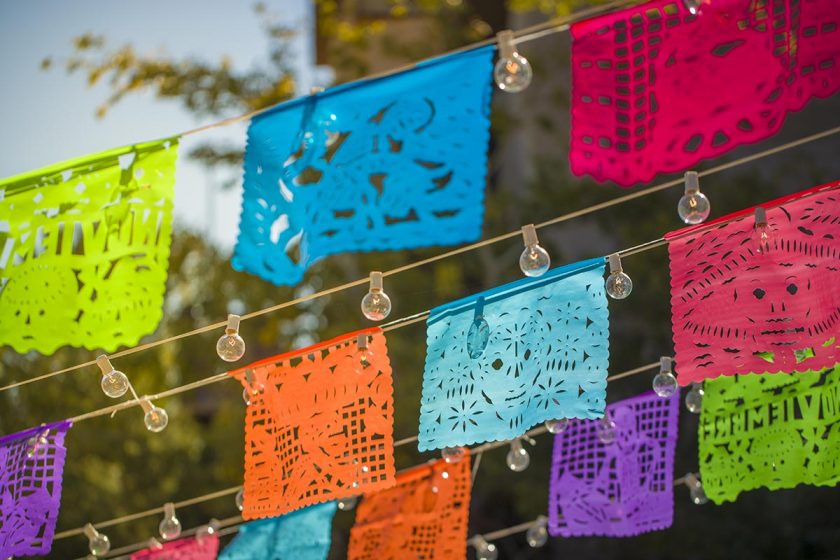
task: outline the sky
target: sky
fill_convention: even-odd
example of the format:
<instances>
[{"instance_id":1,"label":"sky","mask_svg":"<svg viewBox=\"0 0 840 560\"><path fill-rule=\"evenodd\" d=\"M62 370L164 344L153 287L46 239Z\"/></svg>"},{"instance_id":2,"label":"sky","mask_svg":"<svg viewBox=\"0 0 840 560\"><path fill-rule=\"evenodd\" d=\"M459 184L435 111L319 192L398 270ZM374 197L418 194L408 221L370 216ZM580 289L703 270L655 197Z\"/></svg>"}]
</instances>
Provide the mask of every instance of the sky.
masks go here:
<instances>
[{"instance_id":1,"label":"sky","mask_svg":"<svg viewBox=\"0 0 840 560\"><path fill-rule=\"evenodd\" d=\"M84 74L67 75L60 61L72 53L72 38L86 32L107 36L111 47L131 43L140 54L163 50L176 58L192 56L215 62L227 55L239 69L267 63L268 43L250 2L223 0L145 0L141 2L116 2L112 0L29 0L0 2L0 74L4 81L0 95L0 177L7 177L61 161L123 145L170 136L212 122L214 118L196 119L175 102L157 100L150 93L125 97L104 119L95 118L95 109L108 97L107 85L88 88ZM224 249L231 249L235 240L241 197L241 185L222 192L220 178L181 157L176 175L175 222L205 234ZM265 0L269 13L303 33L294 39L294 67L302 92L308 91L313 79L314 53L310 47L312 26L309 0ZM186 138L180 146L183 155L198 141L214 138L245 145L245 123ZM56 63L49 72L39 69L43 58L51 56Z\"/></svg>"}]
</instances>

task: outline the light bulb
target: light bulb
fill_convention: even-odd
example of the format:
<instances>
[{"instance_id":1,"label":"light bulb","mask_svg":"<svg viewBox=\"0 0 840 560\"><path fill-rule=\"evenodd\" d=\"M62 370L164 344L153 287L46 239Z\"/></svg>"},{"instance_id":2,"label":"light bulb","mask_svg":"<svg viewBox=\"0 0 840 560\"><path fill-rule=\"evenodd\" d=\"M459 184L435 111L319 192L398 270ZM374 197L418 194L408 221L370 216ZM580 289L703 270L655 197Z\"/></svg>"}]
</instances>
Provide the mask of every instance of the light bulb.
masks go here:
<instances>
[{"instance_id":1,"label":"light bulb","mask_svg":"<svg viewBox=\"0 0 840 560\"><path fill-rule=\"evenodd\" d=\"M457 464L463 459L465 455L465 451L463 447L446 447L441 452L443 460L448 464Z\"/></svg>"},{"instance_id":2,"label":"light bulb","mask_svg":"<svg viewBox=\"0 0 840 560\"><path fill-rule=\"evenodd\" d=\"M608 257L610 269L610 273L606 281L605 286L607 294L614 299L620 300L626 298L631 294L633 287L632 279L624 272L619 254L615 253Z\"/></svg>"},{"instance_id":3,"label":"light bulb","mask_svg":"<svg viewBox=\"0 0 840 560\"><path fill-rule=\"evenodd\" d=\"M531 224L522 227L522 231L525 248L520 256L519 263L520 268L525 275L529 277L537 277L542 275L550 268L550 257L547 251L539 245L535 227Z\"/></svg>"},{"instance_id":4,"label":"light bulb","mask_svg":"<svg viewBox=\"0 0 840 560\"><path fill-rule=\"evenodd\" d=\"M245 386L243 389L243 400L246 405L250 405L252 402L254 397L258 396L266 387L256 379L253 369L249 368L245 370Z\"/></svg>"},{"instance_id":5,"label":"light bulb","mask_svg":"<svg viewBox=\"0 0 840 560\"><path fill-rule=\"evenodd\" d=\"M552 434L556 434L561 433L567 428L569 424L569 420L566 418L562 418L560 419L555 419L549 420L545 422L545 426L548 432Z\"/></svg>"},{"instance_id":6,"label":"light bulb","mask_svg":"<svg viewBox=\"0 0 840 560\"><path fill-rule=\"evenodd\" d=\"M369 291L363 298L361 302L361 309L364 316L371 321L380 321L388 317L391 311L391 301L389 297L383 290L382 273L375 271L370 273L370 286Z\"/></svg>"},{"instance_id":7,"label":"light bulb","mask_svg":"<svg viewBox=\"0 0 840 560\"><path fill-rule=\"evenodd\" d=\"M683 0L684 5L691 15L697 15L701 13L701 6L704 4L710 3L710 0Z\"/></svg>"},{"instance_id":8,"label":"light bulb","mask_svg":"<svg viewBox=\"0 0 840 560\"><path fill-rule=\"evenodd\" d=\"M225 361L230 362L234 362L242 358L245 353L245 342L239 334L240 317L229 313L227 326L224 335L219 338L216 345L216 350L219 357Z\"/></svg>"},{"instance_id":9,"label":"light bulb","mask_svg":"<svg viewBox=\"0 0 840 560\"><path fill-rule=\"evenodd\" d=\"M84 526L83 533L89 538L89 549L92 554L96 556L102 556L108 553L110 549L110 542L107 536L97 531L92 524L89 523Z\"/></svg>"},{"instance_id":10,"label":"light bulb","mask_svg":"<svg viewBox=\"0 0 840 560\"><path fill-rule=\"evenodd\" d=\"M236 493L235 498L235 504L237 508L240 512L244 510L244 487Z\"/></svg>"},{"instance_id":11,"label":"light bulb","mask_svg":"<svg viewBox=\"0 0 840 560\"><path fill-rule=\"evenodd\" d=\"M197 529L196 534L196 538L200 544L205 537L211 536L217 532L219 527L220 522L216 519L211 519L208 524L202 526Z\"/></svg>"},{"instance_id":12,"label":"light bulb","mask_svg":"<svg viewBox=\"0 0 840 560\"><path fill-rule=\"evenodd\" d=\"M702 482L696 474L692 473L688 473L685 477L685 483L689 488L690 494L690 498L694 504L701 505L707 503L708 499L703 488Z\"/></svg>"},{"instance_id":13,"label":"light bulb","mask_svg":"<svg viewBox=\"0 0 840 560\"><path fill-rule=\"evenodd\" d=\"M116 370L111 364L107 356L101 355L96 358L97 364L102 373L101 386L103 392L110 398L117 398L121 397L128 391L129 383L127 376L123 373Z\"/></svg>"},{"instance_id":14,"label":"light bulb","mask_svg":"<svg viewBox=\"0 0 840 560\"><path fill-rule=\"evenodd\" d=\"M467 333L467 352L471 359L477 359L483 354L489 342L490 333L490 329L489 325L482 315L476 316Z\"/></svg>"},{"instance_id":15,"label":"light bulb","mask_svg":"<svg viewBox=\"0 0 840 560\"><path fill-rule=\"evenodd\" d=\"M677 381L671 370L672 359L668 357L660 357L660 372L654 378L652 384L653 389L658 396L663 397L671 397L678 389Z\"/></svg>"},{"instance_id":16,"label":"light bulb","mask_svg":"<svg viewBox=\"0 0 840 560\"><path fill-rule=\"evenodd\" d=\"M497 560L498 556L498 550L493 543L488 543L482 536L474 536L470 543L474 546L476 553L476 560Z\"/></svg>"},{"instance_id":17,"label":"light bulb","mask_svg":"<svg viewBox=\"0 0 840 560\"><path fill-rule=\"evenodd\" d=\"M521 440L517 439L511 441L511 447L506 457L507 466L514 472L522 472L530 465L530 457L528 452L522 445Z\"/></svg>"},{"instance_id":18,"label":"light bulb","mask_svg":"<svg viewBox=\"0 0 840 560\"><path fill-rule=\"evenodd\" d=\"M693 382L690 390L685 397L685 407L691 412L696 414L700 413L702 406L702 401L704 393L701 383Z\"/></svg>"},{"instance_id":19,"label":"light bulb","mask_svg":"<svg viewBox=\"0 0 840 560\"><path fill-rule=\"evenodd\" d=\"M175 514L175 508L173 503L168 503L164 505L164 517L159 526L159 532L162 538L166 540L170 540L178 538L180 535L182 530L180 521L177 518Z\"/></svg>"},{"instance_id":20,"label":"light bulb","mask_svg":"<svg viewBox=\"0 0 840 560\"><path fill-rule=\"evenodd\" d=\"M709 200L700 190L698 176L697 172L691 171L685 172L685 191L678 204L678 213L681 219L687 224L699 224L705 221L708 217L710 213L710 204Z\"/></svg>"},{"instance_id":21,"label":"light bulb","mask_svg":"<svg viewBox=\"0 0 840 560\"><path fill-rule=\"evenodd\" d=\"M157 433L165 429L168 423L168 415L164 409L153 405L149 399L145 398L140 401L142 407L145 412L144 419L145 426L149 431Z\"/></svg>"},{"instance_id":22,"label":"light bulb","mask_svg":"<svg viewBox=\"0 0 840 560\"><path fill-rule=\"evenodd\" d=\"M349 511L355 508L357 504L358 500L358 496L352 496L339 499L337 503L338 509L344 511Z\"/></svg>"},{"instance_id":23,"label":"light bulb","mask_svg":"<svg viewBox=\"0 0 840 560\"><path fill-rule=\"evenodd\" d=\"M370 367L373 362L374 356L368 345L368 334L363 333L358 335L357 344L357 356L355 364L355 372L360 375L363 374L366 368Z\"/></svg>"},{"instance_id":24,"label":"light bulb","mask_svg":"<svg viewBox=\"0 0 840 560\"><path fill-rule=\"evenodd\" d=\"M755 219L754 232L754 243L756 250L759 254L766 254L770 249L771 233L767 222L766 211L763 207L757 207L754 212Z\"/></svg>"},{"instance_id":25,"label":"light bulb","mask_svg":"<svg viewBox=\"0 0 840 560\"><path fill-rule=\"evenodd\" d=\"M508 30L497 33L497 40L499 48L499 57L494 68L494 79L499 89L506 92L517 93L527 88L531 81L533 73L531 66L527 59L516 51L513 33Z\"/></svg>"},{"instance_id":26,"label":"light bulb","mask_svg":"<svg viewBox=\"0 0 840 560\"><path fill-rule=\"evenodd\" d=\"M597 435L602 444L608 445L613 443L616 438L616 424L606 414L602 419L599 420L597 428Z\"/></svg>"},{"instance_id":27,"label":"light bulb","mask_svg":"<svg viewBox=\"0 0 840 560\"><path fill-rule=\"evenodd\" d=\"M533 548L538 548L544 546L548 540L547 519L545 516L540 516L537 520L526 532L526 540L529 546Z\"/></svg>"}]
</instances>

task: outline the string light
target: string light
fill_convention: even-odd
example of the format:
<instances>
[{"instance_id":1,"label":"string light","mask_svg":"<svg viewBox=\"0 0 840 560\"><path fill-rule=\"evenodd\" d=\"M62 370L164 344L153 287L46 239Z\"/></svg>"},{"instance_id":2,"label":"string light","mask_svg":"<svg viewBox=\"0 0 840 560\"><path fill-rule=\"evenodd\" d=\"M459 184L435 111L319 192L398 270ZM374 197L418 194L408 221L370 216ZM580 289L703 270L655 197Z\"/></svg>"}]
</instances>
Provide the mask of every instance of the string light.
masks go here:
<instances>
[{"instance_id":1,"label":"string light","mask_svg":"<svg viewBox=\"0 0 840 560\"><path fill-rule=\"evenodd\" d=\"M265 388L263 384L256 379L255 374L252 369L248 368L245 372L246 387L243 388L243 400L246 405L250 405L252 401L252 398L258 396Z\"/></svg>"},{"instance_id":2,"label":"string light","mask_svg":"<svg viewBox=\"0 0 840 560\"><path fill-rule=\"evenodd\" d=\"M653 379L652 385L653 389L657 395L664 398L672 396L678 389L677 381L672 371L672 358L663 355L660 359L660 371Z\"/></svg>"},{"instance_id":3,"label":"string light","mask_svg":"<svg viewBox=\"0 0 840 560\"><path fill-rule=\"evenodd\" d=\"M698 474L692 473L685 474L684 480L686 485L690 491L690 497L693 503L697 505L701 505L707 503L708 499L703 488L703 486Z\"/></svg>"},{"instance_id":4,"label":"string light","mask_svg":"<svg viewBox=\"0 0 840 560\"><path fill-rule=\"evenodd\" d=\"M239 334L239 327L241 318L239 315L229 314L224 335L219 338L216 345L216 350L219 357L226 362L233 362L237 361L243 357L246 349L245 342Z\"/></svg>"},{"instance_id":5,"label":"string light","mask_svg":"<svg viewBox=\"0 0 840 560\"><path fill-rule=\"evenodd\" d=\"M606 411L604 417L600 419L596 428L598 438L601 443L608 445L613 443L616 438L616 423L609 417L609 413Z\"/></svg>"},{"instance_id":6,"label":"string light","mask_svg":"<svg viewBox=\"0 0 840 560\"><path fill-rule=\"evenodd\" d=\"M685 407L691 412L695 414L699 414L702 408L702 401L704 393L702 382L693 382L690 389L685 396Z\"/></svg>"},{"instance_id":7,"label":"string light","mask_svg":"<svg viewBox=\"0 0 840 560\"><path fill-rule=\"evenodd\" d=\"M549 420L544 423L545 427L549 433L554 434L562 433L569 425L569 419L565 418Z\"/></svg>"},{"instance_id":8,"label":"string light","mask_svg":"<svg viewBox=\"0 0 840 560\"><path fill-rule=\"evenodd\" d=\"M110 362L109 358L105 355L101 355L96 358L96 362L102 373L101 386L103 392L110 398L118 398L123 396L128 391L129 383L127 376L122 372L116 370Z\"/></svg>"},{"instance_id":9,"label":"string light","mask_svg":"<svg viewBox=\"0 0 840 560\"><path fill-rule=\"evenodd\" d=\"M527 88L531 81L533 74L531 66L527 59L520 54L516 49L513 32L509 30L499 31L496 37L499 51L499 57L494 67L493 76L498 88L503 91L513 93L520 92Z\"/></svg>"},{"instance_id":10,"label":"string light","mask_svg":"<svg viewBox=\"0 0 840 560\"><path fill-rule=\"evenodd\" d=\"M626 298L631 294L633 287L632 279L623 271L620 253L614 253L608 256L610 272L605 284L605 288L608 295L614 299L621 300Z\"/></svg>"},{"instance_id":11,"label":"string light","mask_svg":"<svg viewBox=\"0 0 840 560\"><path fill-rule=\"evenodd\" d=\"M196 539L200 544L203 539L217 533L220 527L220 523L218 519L212 518L207 524L200 527L196 530Z\"/></svg>"},{"instance_id":12,"label":"string light","mask_svg":"<svg viewBox=\"0 0 840 560\"><path fill-rule=\"evenodd\" d=\"M549 269L551 261L548 253L544 248L539 245L536 230L532 223L521 228L525 248L520 256L519 263L520 268L525 275L529 277L538 277L542 275Z\"/></svg>"},{"instance_id":13,"label":"string light","mask_svg":"<svg viewBox=\"0 0 840 560\"><path fill-rule=\"evenodd\" d=\"M153 537L149 538L146 544L147 544L147 548L155 550L159 550L163 549L163 546L156 538Z\"/></svg>"},{"instance_id":14,"label":"string light","mask_svg":"<svg viewBox=\"0 0 840 560\"><path fill-rule=\"evenodd\" d=\"M540 515L531 527L526 531L526 540L529 546L533 548L538 548L545 545L549 537L547 528L548 522L547 517Z\"/></svg>"},{"instance_id":15,"label":"string light","mask_svg":"<svg viewBox=\"0 0 840 560\"><path fill-rule=\"evenodd\" d=\"M476 560L497 560L498 556L498 550L493 543L489 543L480 535L475 535L470 541L470 543L474 548L476 552Z\"/></svg>"},{"instance_id":16,"label":"string light","mask_svg":"<svg viewBox=\"0 0 840 560\"><path fill-rule=\"evenodd\" d=\"M687 224L695 225L703 222L708 218L711 208L709 200L700 190L698 175L697 171L689 171L684 174L685 187L684 194L680 199L678 205L678 213L681 219Z\"/></svg>"},{"instance_id":17,"label":"string light","mask_svg":"<svg viewBox=\"0 0 840 560\"><path fill-rule=\"evenodd\" d=\"M174 503L169 502L164 505L164 516L162 520L159 524L159 533L164 540L172 540L177 538L180 536L182 529L181 523L176 516Z\"/></svg>"},{"instance_id":18,"label":"string light","mask_svg":"<svg viewBox=\"0 0 840 560\"><path fill-rule=\"evenodd\" d=\"M485 298L481 296L476 299L474 314L474 319L468 331L466 340L467 352L471 359L478 359L484 352L489 342L490 332L490 327L483 314L484 310Z\"/></svg>"},{"instance_id":19,"label":"string light","mask_svg":"<svg viewBox=\"0 0 840 560\"><path fill-rule=\"evenodd\" d=\"M163 431L166 427L168 423L168 415L164 409L156 406L147 398L140 399L140 405L145 413L144 418L144 422L147 429L152 432L157 433Z\"/></svg>"},{"instance_id":20,"label":"string light","mask_svg":"<svg viewBox=\"0 0 840 560\"><path fill-rule=\"evenodd\" d=\"M507 466L514 472L522 472L530 465L530 457L528 451L524 448L520 439L515 439L510 442L510 449L507 454L506 459Z\"/></svg>"},{"instance_id":21,"label":"string light","mask_svg":"<svg viewBox=\"0 0 840 560\"><path fill-rule=\"evenodd\" d=\"M762 207L756 207L754 211L755 224L754 227L754 241L756 250L760 254L766 254L770 249L770 241L771 235L767 220L766 209Z\"/></svg>"},{"instance_id":22,"label":"string light","mask_svg":"<svg viewBox=\"0 0 840 560\"><path fill-rule=\"evenodd\" d=\"M39 434L34 435L27 440L27 446L26 453L27 457L31 459L49 443L48 437L49 435L49 429L46 429Z\"/></svg>"},{"instance_id":23,"label":"string light","mask_svg":"<svg viewBox=\"0 0 840 560\"><path fill-rule=\"evenodd\" d=\"M369 279L370 285L368 293L364 296L361 302L361 311L366 318L372 321L381 321L388 317L392 307L390 297L383 291L383 276L381 272L377 271L371 271Z\"/></svg>"},{"instance_id":24,"label":"string light","mask_svg":"<svg viewBox=\"0 0 840 560\"><path fill-rule=\"evenodd\" d=\"M355 508L357 504L358 500L358 496L351 496L349 497L342 498L337 501L337 506L339 510L344 511L349 511Z\"/></svg>"},{"instance_id":25,"label":"string light","mask_svg":"<svg viewBox=\"0 0 840 560\"><path fill-rule=\"evenodd\" d=\"M358 359L356 360L355 370L357 374L362 374L366 368L367 368L373 363L374 355L369 347L368 334L364 333L359 333L357 340Z\"/></svg>"},{"instance_id":26,"label":"string light","mask_svg":"<svg viewBox=\"0 0 840 560\"><path fill-rule=\"evenodd\" d=\"M683 0L684 5L691 15L697 15L701 13L701 6L705 4L710 3L710 0Z\"/></svg>"},{"instance_id":27,"label":"string light","mask_svg":"<svg viewBox=\"0 0 840 560\"><path fill-rule=\"evenodd\" d=\"M441 452L442 458L447 464L457 464L464 458L465 454L465 449L462 447L446 447L448 448L443 448Z\"/></svg>"},{"instance_id":28,"label":"string light","mask_svg":"<svg viewBox=\"0 0 840 560\"><path fill-rule=\"evenodd\" d=\"M241 512L244 508L244 488L240 488L235 496L235 504L237 509Z\"/></svg>"},{"instance_id":29,"label":"string light","mask_svg":"<svg viewBox=\"0 0 840 560\"><path fill-rule=\"evenodd\" d=\"M89 523L85 525L83 532L88 537L89 543L89 551L95 556L102 556L108 553L110 549L110 541L107 536L97 531L92 524Z\"/></svg>"}]
</instances>

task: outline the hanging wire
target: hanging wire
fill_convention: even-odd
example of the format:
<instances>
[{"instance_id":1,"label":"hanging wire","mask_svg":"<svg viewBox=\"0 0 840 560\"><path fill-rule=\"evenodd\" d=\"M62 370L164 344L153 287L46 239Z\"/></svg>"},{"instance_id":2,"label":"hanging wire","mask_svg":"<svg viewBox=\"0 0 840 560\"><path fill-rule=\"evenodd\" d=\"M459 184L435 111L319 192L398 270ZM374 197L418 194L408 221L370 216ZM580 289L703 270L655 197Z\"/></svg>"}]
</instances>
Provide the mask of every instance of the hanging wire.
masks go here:
<instances>
[{"instance_id":1,"label":"hanging wire","mask_svg":"<svg viewBox=\"0 0 840 560\"><path fill-rule=\"evenodd\" d=\"M111 519L93 524L95 528L100 529L163 513L163 506ZM235 494L242 489L241 485L209 493L173 504L178 509ZM659 367L659 360L609 377L607 382L654 370ZM481 456L484 452L507 445L509 440L491 442L471 448L470 452L471 456ZM84 527L75 528L56 533L54 540L58 540L82 534ZM544 426L540 426L525 433L522 437L532 437L548 432ZM416 435L399 440L394 443L395 448L418 441ZM425 466L427 462L405 469L399 472ZM473 468L477 470L477 465Z\"/></svg>"},{"instance_id":2,"label":"hanging wire","mask_svg":"<svg viewBox=\"0 0 840 560\"><path fill-rule=\"evenodd\" d=\"M684 180L680 178L622 196L569 213L563 214L534 226L539 229L560 223L618 205L676 186L684 186ZM809 143L840 133L840 125L782 145L719 165L698 173L699 177L711 175ZM493 237L383 272L383 277L390 276L520 236L521 228L511 232ZM368 284L370 278L366 277L242 315L242 321L254 318L360 286ZM110 354L109 358L114 359L137 353L179 340L226 327L226 321L221 321L163 339L147 343ZM95 365L95 359L86 362L2 386L0 392L30 384ZM425 319L418 314L409 318L416 322ZM653 244L665 244L663 239L649 242ZM628 256L637 252L629 252L622 255Z\"/></svg>"}]
</instances>

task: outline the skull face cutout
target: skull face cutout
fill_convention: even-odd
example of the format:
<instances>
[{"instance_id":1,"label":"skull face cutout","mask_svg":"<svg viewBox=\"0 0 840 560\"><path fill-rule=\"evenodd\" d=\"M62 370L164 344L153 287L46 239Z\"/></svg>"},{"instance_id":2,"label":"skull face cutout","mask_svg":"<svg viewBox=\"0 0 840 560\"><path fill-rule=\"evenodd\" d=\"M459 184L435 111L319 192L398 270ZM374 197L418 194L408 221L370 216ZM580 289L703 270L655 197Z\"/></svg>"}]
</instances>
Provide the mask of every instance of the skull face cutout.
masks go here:
<instances>
[{"instance_id":1,"label":"skull face cutout","mask_svg":"<svg viewBox=\"0 0 840 560\"><path fill-rule=\"evenodd\" d=\"M751 212L736 218L726 217L710 228L694 228L668 235L671 263L671 288L674 336L680 385L724 375L751 373L804 371L833 365L840 354L836 334L840 325L840 196L835 183L767 204L767 250L759 251L757 240L758 234Z\"/></svg>"}]
</instances>

